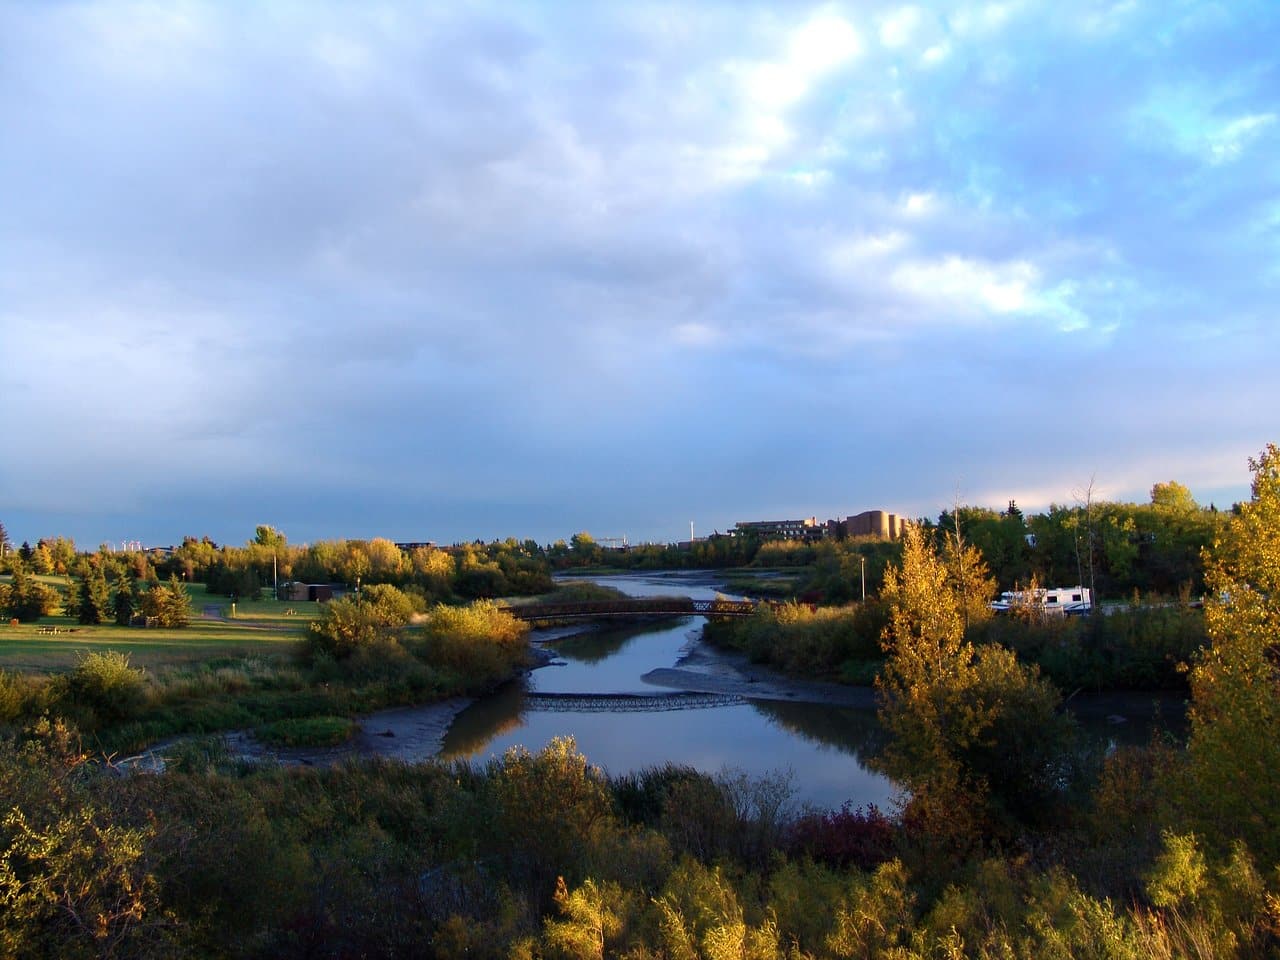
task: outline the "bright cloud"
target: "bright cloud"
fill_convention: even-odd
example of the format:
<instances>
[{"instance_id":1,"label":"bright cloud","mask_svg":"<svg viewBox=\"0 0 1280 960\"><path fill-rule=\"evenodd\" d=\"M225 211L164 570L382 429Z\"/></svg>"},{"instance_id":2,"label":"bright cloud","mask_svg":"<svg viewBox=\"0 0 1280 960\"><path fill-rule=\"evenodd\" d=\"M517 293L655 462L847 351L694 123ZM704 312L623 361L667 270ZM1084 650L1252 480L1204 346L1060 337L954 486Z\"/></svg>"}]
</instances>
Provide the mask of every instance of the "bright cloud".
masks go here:
<instances>
[{"instance_id":1,"label":"bright cloud","mask_svg":"<svg viewBox=\"0 0 1280 960\"><path fill-rule=\"evenodd\" d=\"M909 261L897 267L891 274L891 282L906 295L935 305L940 308L940 316L950 313L966 314L981 313L1009 314L1025 309L1032 303L1039 272L1034 265L1024 261L998 264L987 263L957 256L949 256L940 260L924 261Z\"/></svg>"}]
</instances>

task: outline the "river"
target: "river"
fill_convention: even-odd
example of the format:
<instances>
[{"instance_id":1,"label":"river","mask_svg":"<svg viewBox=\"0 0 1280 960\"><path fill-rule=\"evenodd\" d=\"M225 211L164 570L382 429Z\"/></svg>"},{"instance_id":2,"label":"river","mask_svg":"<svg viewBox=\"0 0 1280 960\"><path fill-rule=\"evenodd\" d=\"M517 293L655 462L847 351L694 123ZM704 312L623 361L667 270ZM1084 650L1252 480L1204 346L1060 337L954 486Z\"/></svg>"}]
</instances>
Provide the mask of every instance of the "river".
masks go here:
<instances>
[{"instance_id":1,"label":"river","mask_svg":"<svg viewBox=\"0 0 1280 960\"><path fill-rule=\"evenodd\" d=\"M890 781L867 768L861 758L879 734L873 713L864 708L800 702L801 693L793 691L783 699L741 698L732 703L671 710L673 689L644 679L654 669L679 667L710 680L750 681L754 673L735 659L706 650L700 640L704 618L694 617L616 628L594 629L561 638L533 637L556 657L552 663L468 707L455 719L444 739L442 758L482 761L519 744L535 752L556 736L573 736L589 761L615 774L671 763L688 765L705 773L789 778L797 802L836 808L843 803L889 805L896 789ZM712 600L719 592L714 578L704 572L590 577L636 598L669 595ZM609 694L649 695L658 709L637 711L634 697L609 710ZM594 700L559 702L543 695L595 695ZM565 712L584 706L602 708L601 712Z\"/></svg>"}]
</instances>

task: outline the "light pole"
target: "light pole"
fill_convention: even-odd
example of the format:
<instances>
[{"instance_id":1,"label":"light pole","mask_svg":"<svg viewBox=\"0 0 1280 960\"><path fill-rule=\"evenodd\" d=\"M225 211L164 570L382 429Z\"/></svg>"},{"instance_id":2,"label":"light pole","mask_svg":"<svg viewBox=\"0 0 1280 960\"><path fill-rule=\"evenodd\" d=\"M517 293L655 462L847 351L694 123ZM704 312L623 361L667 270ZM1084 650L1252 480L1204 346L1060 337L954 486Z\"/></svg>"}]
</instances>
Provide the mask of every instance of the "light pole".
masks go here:
<instances>
[{"instance_id":1,"label":"light pole","mask_svg":"<svg viewBox=\"0 0 1280 960\"><path fill-rule=\"evenodd\" d=\"M860 555L861 577L861 584L862 602L865 603L866 597L865 565L865 555Z\"/></svg>"}]
</instances>

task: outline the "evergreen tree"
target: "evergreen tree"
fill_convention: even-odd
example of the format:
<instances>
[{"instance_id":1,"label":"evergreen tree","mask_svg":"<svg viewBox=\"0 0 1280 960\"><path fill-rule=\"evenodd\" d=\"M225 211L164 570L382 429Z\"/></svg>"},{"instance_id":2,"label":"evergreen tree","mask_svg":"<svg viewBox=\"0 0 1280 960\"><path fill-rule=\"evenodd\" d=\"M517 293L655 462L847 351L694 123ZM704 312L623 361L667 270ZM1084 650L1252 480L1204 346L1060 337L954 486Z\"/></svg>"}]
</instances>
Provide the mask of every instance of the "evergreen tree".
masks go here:
<instances>
[{"instance_id":1,"label":"evergreen tree","mask_svg":"<svg viewBox=\"0 0 1280 960\"><path fill-rule=\"evenodd\" d=\"M65 593L62 599L62 611L65 616L77 616L81 615L82 597L86 591L82 589L82 584L69 579L67 583Z\"/></svg>"},{"instance_id":2,"label":"evergreen tree","mask_svg":"<svg viewBox=\"0 0 1280 960\"><path fill-rule=\"evenodd\" d=\"M190 596L185 585L175 574L170 579L167 589L168 595L164 604L162 619L164 625L170 627L184 627L189 624L191 613L191 603Z\"/></svg>"},{"instance_id":3,"label":"evergreen tree","mask_svg":"<svg viewBox=\"0 0 1280 960\"><path fill-rule=\"evenodd\" d=\"M112 598L112 610L116 624L123 626L128 626L132 619L137 603L136 593L132 578L122 570L118 575L114 585L114 592Z\"/></svg>"},{"instance_id":4,"label":"evergreen tree","mask_svg":"<svg viewBox=\"0 0 1280 960\"><path fill-rule=\"evenodd\" d=\"M0 606L3 606L3 616L26 622L33 622L57 609L58 592L46 586L33 578L19 554L12 558L10 565L12 579L0 596Z\"/></svg>"},{"instance_id":5,"label":"evergreen tree","mask_svg":"<svg viewBox=\"0 0 1280 960\"><path fill-rule=\"evenodd\" d=\"M109 593L105 578L100 569L95 568L84 576L81 582L78 612L78 619L81 624L96 625L101 623L109 611L110 605Z\"/></svg>"}]
</instances>

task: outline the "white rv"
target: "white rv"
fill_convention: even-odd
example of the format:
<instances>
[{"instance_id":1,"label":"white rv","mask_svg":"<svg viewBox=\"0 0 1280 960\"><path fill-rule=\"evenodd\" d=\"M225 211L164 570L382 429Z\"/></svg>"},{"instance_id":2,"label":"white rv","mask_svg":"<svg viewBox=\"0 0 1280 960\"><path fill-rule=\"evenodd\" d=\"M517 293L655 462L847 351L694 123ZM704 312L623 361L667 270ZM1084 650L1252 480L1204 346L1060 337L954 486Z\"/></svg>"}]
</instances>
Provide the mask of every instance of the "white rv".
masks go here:
<instances>
[{"instance_id":1,"label":"white rv","mask_svg":"<svg viewBox=\"0 0 1280 960\"><path fill-rule=\"evenodd\" d=\"M1081 586L1042 588L1036 590L1004 591L997 600L990 604L991 608L998 613L1020 608L1040 610L1048 614L1073 615L1087 614L1092 611L1091 591Z\"/></svg>"}]
</instances>

